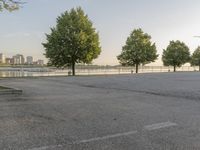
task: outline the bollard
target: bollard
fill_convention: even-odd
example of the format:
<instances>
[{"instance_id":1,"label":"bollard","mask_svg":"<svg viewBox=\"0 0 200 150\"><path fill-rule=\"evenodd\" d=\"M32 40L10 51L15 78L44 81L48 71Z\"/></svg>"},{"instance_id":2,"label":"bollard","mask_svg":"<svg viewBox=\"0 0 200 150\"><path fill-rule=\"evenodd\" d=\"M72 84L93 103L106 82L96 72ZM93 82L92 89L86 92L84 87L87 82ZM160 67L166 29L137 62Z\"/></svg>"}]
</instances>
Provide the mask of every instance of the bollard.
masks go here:
<instances>
[{"instance_id":1,"label":"bollard","mask_svg":"<svg viewBox=\"0 0 200 150\"><path fill-rule=\"evenodd\" d=\"M72 72L70 71L68 71L68 76L71 76Z\"/></svg>"}]
</instances>

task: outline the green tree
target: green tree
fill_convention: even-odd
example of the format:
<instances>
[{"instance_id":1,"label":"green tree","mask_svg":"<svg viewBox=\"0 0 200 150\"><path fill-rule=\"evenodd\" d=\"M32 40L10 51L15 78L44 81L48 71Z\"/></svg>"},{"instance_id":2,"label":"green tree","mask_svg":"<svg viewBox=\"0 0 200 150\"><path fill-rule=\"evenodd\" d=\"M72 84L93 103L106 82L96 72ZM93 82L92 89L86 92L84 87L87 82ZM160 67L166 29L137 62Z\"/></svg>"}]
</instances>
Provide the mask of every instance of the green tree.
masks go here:
<instances>
[{"instance_id":1,"label":"green tree","mask_svg":"<svg viewBox=\"0 0 200 150\"><path fill-rule=\"evenodd\" d=\"M101 51L101 49L99 41L99 36L91 21L89 20L87 14L86 16L84 12L80 7L76 9L71 9L69 12L67 11L57 18L57 23L56 27L52 28L51 29L51 34L46 34L47 40L47 42L42 44L45 48L45 55L49 60L49 64L54 66L59 67L71 66L73 75L75 75L75 67L76 63L84 63L88 64L92 62L93 59L97 58Z\"/></svg>"},{"instance_id":2,"label":"green tree","mask_svg":"<svg viewBox=\"0 0 200 150\"><path fill-rule=\"evenodd\" d=\"M180 67L184 64L190 61L190 54L188 46L184 43L177 40L178 41L170 41L170 43L166 49L167 50L163 50L162 60L165 66L173 66L174 68L174 72L176 71L176 67Z\"/></svg>"},{"instance_id":3,"label":"green tree","mask_svg":"<svg viewBox=\"0 0 200 150\"><path fill-rule=\"evenodd\" d=\"M136 68L136 73L138 73L138 69L139 65L144 64L142 65L147 64L151 62L154 62L157 58L158 57L156 48L155 43L152 43L151 40L151 36L146 33L143 32L142 29L137 29L133 30L129 37L127 39L125 46L122 47L122 51L121 53L117 58L122 65L125 66L135 66Z\"/></svg>"},{"instance_id":4,"label":"green tree","mask_svg":"<svg viewBox=\"0 0 200 150\"><path fill-rule=\"evenodd\" d=\"M19 9L19 8L22 3L20 0L0 0L0 11L5 10L3 9L10 11L16 10Z\"/></svg>"},{"instance_id":5,"label":"green tree","mask_svg":"<svg viewBox=\"0 0 200 150\"><path fill-rule=\"evenodd\" d=\"M192 66L199 66L199 72L200 70L200 45L194 52L191 57L191 62L190 62Z\"/></svg>"}]
</instances>

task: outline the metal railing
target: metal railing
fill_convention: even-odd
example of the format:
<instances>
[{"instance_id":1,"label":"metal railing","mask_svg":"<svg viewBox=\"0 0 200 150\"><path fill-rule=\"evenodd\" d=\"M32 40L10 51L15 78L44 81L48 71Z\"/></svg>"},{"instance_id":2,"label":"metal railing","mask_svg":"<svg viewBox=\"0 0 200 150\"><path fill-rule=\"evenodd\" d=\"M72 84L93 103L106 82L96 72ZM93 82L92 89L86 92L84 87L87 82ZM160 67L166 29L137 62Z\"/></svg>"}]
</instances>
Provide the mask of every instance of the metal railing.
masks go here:
<instances>
[{"instance_id":1,"label":"metal railing","mask_svg":"<svg viewBox=\"0 0 200 150\"><path fill-rule=\"evenodd\" d=\"M7 68L3 67L5 68L0 68L0 77L28 77L47 76L67 76L71 74L71 70L70 68L64 69L50 68L46 67L36 68L26 68L22 67L18 68ZM76 71L76 75L100 75L119 74L128 74L135 73L135 67L122 67L102 66L77 66ZM146 73L173 72L173 67L155 66L140 66L139 69L139 73ZM198 71L199 67L198 67L182 66L184 67L177 68L178 73L179 72L184 71L190 72L194 71Z\"/></svg>"}]
</instances>

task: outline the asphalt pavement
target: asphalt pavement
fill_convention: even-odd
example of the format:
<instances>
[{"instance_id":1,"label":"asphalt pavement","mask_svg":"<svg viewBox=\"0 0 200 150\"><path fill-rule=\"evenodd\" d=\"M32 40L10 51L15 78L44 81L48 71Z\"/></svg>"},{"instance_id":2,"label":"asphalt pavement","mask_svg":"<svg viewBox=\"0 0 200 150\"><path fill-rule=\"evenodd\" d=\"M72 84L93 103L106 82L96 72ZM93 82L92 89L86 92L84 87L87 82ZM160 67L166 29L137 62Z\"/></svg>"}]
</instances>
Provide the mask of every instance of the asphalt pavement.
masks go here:
<instances>
[{"instance_id":1,"label":"asphalt pavement","mask_svg":"<svg viewBox=\"0 0 200 150\"><path fill-rule=\"evenodd\" d=\"M19 95L0 95L0 150L98 150L200 150L200 73L196 72L191 73L183 72L181 73L164 73L146 74L95 76L61 77L46 77L24 78L10 78L0 79L0 85L12 87L23 90L23 94Z\"/></svg>"}]
</instances>

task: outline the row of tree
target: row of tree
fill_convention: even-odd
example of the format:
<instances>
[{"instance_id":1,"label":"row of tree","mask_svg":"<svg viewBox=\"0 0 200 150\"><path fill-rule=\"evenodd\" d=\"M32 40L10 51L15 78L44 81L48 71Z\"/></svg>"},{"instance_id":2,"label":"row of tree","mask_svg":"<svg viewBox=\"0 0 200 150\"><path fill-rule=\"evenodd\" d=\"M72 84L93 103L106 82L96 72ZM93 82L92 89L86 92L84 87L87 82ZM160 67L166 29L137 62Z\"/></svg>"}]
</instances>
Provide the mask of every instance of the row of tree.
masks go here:
<instances>
[{"instance_id":1,"label":"row of tree","mask_svg":"<svg viewBox=\"0 0 200 150\"><path fill-rule=\"evenodd\" d=\"M126 44L127 45L123 46L121 54L117 57L120 62L123 66L135 66L136 68L136 73L138 73L138 66L140 65L144 65L155 61L158 57L156 48L155 43L151 43L151 36L146 33L145 33L140 29L135 29L130 35L127 39ZM167 48L163 50L162 59L164 65L167 66L172 66L174 67L174 71L176 71L176 68L181 66L186 63L189 62L194 66L199 66L199 71L200 69L200 47L197 48L192 55L193 56L190 56L190 52L188 46L184 43L177 40L178 41L170 41L170 43L167 47Z\"/></svg>"},{"instance_id":2,"label":"row of tree","mask_svg":"<svg viewBox=\"0 0 200 150\"><path fill-rule=\"evenodd\" d=\"M73 75L75 75L75 65L78 63L82 63L86 64L91 63L93 59L97 58L101 53L101 49L99 41L99 36L88 17L80 7L76 9L71 9L69 12L67 11L57 18L57 26L51 29L51 33L46 35L47 37L47 42L42 44L45 48L46 53L45 54L49 60L49 64L59 67L71 66ZM138 73L138 69L140 65L144 65L155 61L158 57L155 43L151 43L151 36L141 30L143 29L134 29L131 33L126 42L125 46L123 46L121 54L117 58L123 66L136 66L136 73ZM185 43L178 41L171 41L169 45L163 52L162 56L163 64L166 66L173 66L176 72L176 67L178 67L190 61L192 65L200 65L200 47L190 56L189 48Z\"/></svg>"},{"instance_id":3,"label":"row of tree","mask_svg":"<svg viewBox=\"0 0 200 150\"><path fill-rule=\"evenodd\" d=\"M92 23L82 9L80 7L75 9L74 8L69 11L67 11L57 18L57 23L56 27L51 28L51 34L46 34L47 42L43 44L45 51L45 55L49 60L49 64L54 66L59 67L71 66L73 75L75 75L75 65L78 63L88 64L92 62L92 60L96 58L100 55L101 49L99 39L99 35ZM151 36L141 30L143 29L134 29L131 33L126 42L125 46L122 47L122 52L117 58L123 66L136 66L136 73L138 73L138 69L139 65L144 65L155 61L158 57L155 43L151 43ZM163 51L162 58L164 66L173 66L175 72L177 67L179 67L185 63L189 62L193 65L198 65L200 71L200 46L195 50L192 56L190 56L189 48L185 43L178 41L171 41L167 48ZM18 9L21 3L20 1L8 0L0 0L0 10L5 9L12 11Z\"/></svg>"}]
</instances>

